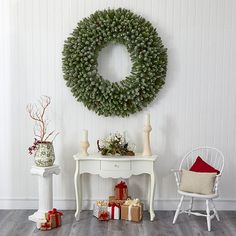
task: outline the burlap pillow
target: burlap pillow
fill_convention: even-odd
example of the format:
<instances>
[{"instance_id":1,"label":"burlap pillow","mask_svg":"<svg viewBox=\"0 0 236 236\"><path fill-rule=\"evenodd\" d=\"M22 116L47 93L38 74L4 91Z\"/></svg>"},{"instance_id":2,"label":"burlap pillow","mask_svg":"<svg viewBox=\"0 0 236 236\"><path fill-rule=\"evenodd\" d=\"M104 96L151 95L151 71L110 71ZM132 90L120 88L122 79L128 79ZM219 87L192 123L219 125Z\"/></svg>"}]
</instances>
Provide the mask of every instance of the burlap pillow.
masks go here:
<instances>
[{"instance_id":1,"label":"burlap pillow","mask_svg":"<svg viewBox=\"0 0 236 236\"><path fill-rule=\"evenodd\" d=\"M179 190L186 192L196 193L200 194L209 195L215 193L213 192L214 182L215 184L216 173L209 173L195 172L182 169L181 180Z\"/></svg>"}]
</instances>

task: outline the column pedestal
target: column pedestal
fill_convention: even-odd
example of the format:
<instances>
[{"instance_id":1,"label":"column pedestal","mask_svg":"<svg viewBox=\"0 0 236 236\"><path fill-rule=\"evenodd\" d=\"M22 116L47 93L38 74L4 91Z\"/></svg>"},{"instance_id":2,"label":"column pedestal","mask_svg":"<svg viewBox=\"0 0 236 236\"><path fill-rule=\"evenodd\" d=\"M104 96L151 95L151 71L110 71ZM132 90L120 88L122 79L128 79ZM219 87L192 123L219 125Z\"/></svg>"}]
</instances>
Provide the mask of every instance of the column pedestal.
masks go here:
<instances>
[{"instance_id":1,"label":"column pedestal","mask_svg":"<svg viewBox=\"0 0 236 236\"><path fill-rule=\"evenodd\" d=\"M44 223L45 221L45 213L52 209L53 207L53 193L52 178L53 174L59 175L58 174L60 173L60 169L58 165L52 165L54 166L46 167L41 167L33 166L30 171L32 175L38 175L38 184L39 200L39 204L38 209L34 214L29 216L28 219L35 222L40 222Z\"/></svg>"}]
</instances>

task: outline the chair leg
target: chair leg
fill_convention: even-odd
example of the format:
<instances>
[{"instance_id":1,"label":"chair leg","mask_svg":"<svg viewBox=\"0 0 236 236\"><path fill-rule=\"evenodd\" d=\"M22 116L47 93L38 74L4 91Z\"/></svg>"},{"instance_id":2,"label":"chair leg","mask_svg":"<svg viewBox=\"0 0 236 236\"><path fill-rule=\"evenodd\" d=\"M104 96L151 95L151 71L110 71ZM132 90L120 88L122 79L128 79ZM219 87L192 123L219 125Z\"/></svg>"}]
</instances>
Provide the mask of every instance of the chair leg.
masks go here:
<instances>
[{"instance_id":1,"label":"chair leg","mask_svg":"<svg viewBox=\"0 0 236 236\"><path fill-rule=\"evenodd\" d=\"M190 200L189 207L189 211L188 215L190 216L190 212L192 211L193 203L193 197L191 197Z\"/></svg>"},{"instance_id":2,"label":"chair leg","mask_svg":"<svg viewBox=\"0 0 236 236\"><path fill-rule=\"evenodd\" d=\"M207 220L207 225L208 231L211 231L211 221L210 214L209 205L209 201L207 198L206 202L206 206Z\"/></svg>"},{"instance_id":3,"label":"chair leg","mask_svg":"<svg viewBox=\"0 0 236 236\"><path fill-rule=\"evenodd\" d=\"M175 224L179 214L182 204L184 197L185 196L182 196L179 203L176 211L175 214L173 221L173 224Z\"/></svg>"},{"instance_id":4,"label":"chair leg","mask_svg":"<svg viewBox=\"0 0 236 236\"><path fill-rule=\"evenodd\" d=\"M210 201L212 205L214 214L215 214L217 221L220 221L220 219L217 211L215 207L215 205L212 198L211 200L210 198Z\"/></svg>"}]
</instances>

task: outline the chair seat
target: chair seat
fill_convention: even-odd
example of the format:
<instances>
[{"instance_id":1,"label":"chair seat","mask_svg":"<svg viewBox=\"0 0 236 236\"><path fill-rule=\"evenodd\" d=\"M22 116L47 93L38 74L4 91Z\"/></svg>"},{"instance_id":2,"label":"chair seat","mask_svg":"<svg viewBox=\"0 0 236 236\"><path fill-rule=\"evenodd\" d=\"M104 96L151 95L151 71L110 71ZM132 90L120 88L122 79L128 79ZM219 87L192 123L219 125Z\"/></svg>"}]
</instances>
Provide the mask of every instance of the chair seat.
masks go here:
<instances>
[{"instance_id":1,"label":"chair seat","mask_svg":"<svg viewBox=\"0 0 236 236\"><path fill-rule=\"evenodd\" d=\"M195 193L186 192L179 190L178 191L179 194L191 197L206 199L210 199L217 198L218 196L218 194L216 193L210 195L206 195Z\"/></svg>"}]
</instances>

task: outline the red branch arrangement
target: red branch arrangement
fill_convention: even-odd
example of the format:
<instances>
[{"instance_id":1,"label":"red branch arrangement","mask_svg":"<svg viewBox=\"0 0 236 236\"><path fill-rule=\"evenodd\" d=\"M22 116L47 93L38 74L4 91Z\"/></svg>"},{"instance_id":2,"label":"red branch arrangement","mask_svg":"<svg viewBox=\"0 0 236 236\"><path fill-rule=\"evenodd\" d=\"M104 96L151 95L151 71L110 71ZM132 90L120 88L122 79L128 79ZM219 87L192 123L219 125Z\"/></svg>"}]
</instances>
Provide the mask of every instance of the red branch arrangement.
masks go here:
<instances>
[{"instance_id":1,"label":"red branch arrangement","mask_svg":"<svg viewBox=\"0 0 236 236\"><path fill-rule=\"evenodd\" d=\"M47 109L51 102L51 98L47 96L43 96L39 99L38 104L31 104L27 105L27 112L28 112L31 119L34 120L35 124L34 129L35 140L33 144L28 150L31 155L33 151L34 151L39 143L48 142L53 142L56 137L59 133L55 133L55 130L48 133L47 134L47 129L49 122L49 120L45 117ZM48 140L52 139L51 140L51 141Z\"/></svg>"}]
</instances>

